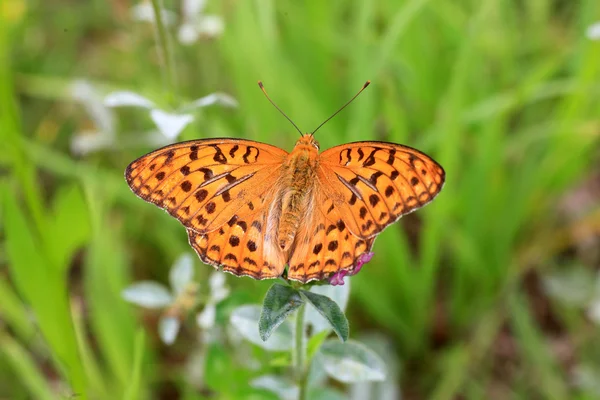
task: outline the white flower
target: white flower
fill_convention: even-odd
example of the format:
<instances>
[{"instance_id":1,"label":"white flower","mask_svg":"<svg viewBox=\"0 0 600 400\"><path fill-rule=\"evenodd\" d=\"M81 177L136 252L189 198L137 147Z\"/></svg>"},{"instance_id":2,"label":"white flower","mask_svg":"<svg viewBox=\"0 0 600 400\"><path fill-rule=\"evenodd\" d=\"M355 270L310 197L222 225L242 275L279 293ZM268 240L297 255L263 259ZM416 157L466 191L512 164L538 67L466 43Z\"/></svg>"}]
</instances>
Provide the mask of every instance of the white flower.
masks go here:
<instances>
[{"instance_id":1,"label":"white flower","mask_svg":"<svg viewBox=\"0 0 600 400\"><path fill-rule=\"evenodd\" d=\"M159 325L158 329L160 338L165 344L169 345L173 344L175 340L180 329L181 323L178 318L169 316L164 316L159 321Z\"/></svg>"},{"instance_id":2,"label":"white flower","mask_svg":"<svg viewBox=\"0 0 600 400\"><path fill-rule=\"evenodd\" d=\"M145 1L132 7L130 11L133 19L142 22L146 22L155 23L155 16L154 11L152 5L149 1ZM176 15L172 11L161 9L161 15L162 21L165 26L170 26L174 24L176 20Z\"/></svg>"},{"instance_id":3,"label":"white flower","mask_svg":"<svg viewBox=\"0 0 600 400\"><path fill-rule=\"evenodd\" d=\"M155 107L154 103L150 100L134 92L126 91L116 91L107 95L104 99L104 104L108 107L130 106L134 106L146 108L151 108Z\"/></svg>"},{"instance_id":4,"label":"white flower","mask_svg":"<svg viewBox=\"0 0 600 400\"><path fill-rule=\"evenodd\" d=\"M600 325L600 298L595 298L590 304L587 311L588 317L595 323Z\"/></svg>"},{"instance_id":5,"label":"white flower","mask_svg":"<svg viewBox=\"0 0 600 400\"><path fill-rule=\"evenodd\" d=\"M137 305L147 308L163 308L169 306L174 300L174 298L167 287L159 283L151 281L142 281L130 285L122 291L122 297L126 300Z\"/></svg>"},{"instance_id":6,"label":"white flower","mask_svg":"<svg viewBox=\"0 0 600 400\"><path fill-rule=\"evenodd\" d=\"M85 155L92 152L112 147L115 142L115 119L112 110L103 104L101 95L97 91L91 84L84 80L77 80L72 84L70 89L72 97L82 105L87 112L96 129L86 130L81 131L75 134L71 140L71 151L77 155Z\"/></svg>"},{"instance_id":7,"label":"white flower","mask_svg":"<svg viewBox=\"0 0 600 400\"><path fill-rule=\"evenodd\" d=\"M178 258L173 265L170 271L169 278L170 284L176 296L177 295L182 294L186 287L193 279L193 259L190 253L185 253Z\"/></svg>"},{"instance_id":8,"label":"white flower","mask_svg":"<svg viewBox=\"0 0 600 400\"><path fill-rule=\"evenodd\" d=\"M183 44L189 45L197 41L200 36L215 37L220 36L224 30L224 23L221 17L214 15L204 15L203 11L206 5L206 0L183 0L182 7L182 15L183 21L179 28L178 35L179 41Z\"/></svg>"},{"instance_id":9,"label":"white flower","mask_svg":"<svg viewBox=\"0 0 600 400\"><path fill-rule=\"evenodd\" d=\"M217 272L215 272L209 277L210 297L210 301L216 303L217 303L226 298L229 294L229 288L225 284L225 274Z\"/></svg>"},{"instance_id":10,"label":"white flower","mask_svg":"<svg viewBox=\"0 0 600 400\"><path fill-rule=\"evenodd\" d=\"M589 393L600 397L600 372L597 366L589 364L583 364L575 366L573 373L573 384L578 387L590 392Z\"/></svg>"},{"instance_id":11,"label":"white flower","mask_svg":"<svg viewBox=\"0 0 600 400\"><path fill-rule=\"evenodd\" d=\"M586 37L591 40L600 40L600 21L598 21L589 26L586 31Z\"/></svg>"},{"instance_id":12,"label":"white flower","mask_svg":"<svg viewBox=\"0 0 600 400\"><path fill-rule=\"evenodd\" d=\"M209 279L209 284L210 290L209 297L202 312L197 315L197 325L206 330L215 326L216 312L216 305L225 298L226 298L229 293L229 289L225 284L225 274L216 270L211 275Z\"/></svg>"},{"instance_id":13,"label":"white flower","mask_svg":"<svg viewBox=\"0 0 600 400\"><path fill-rule=\"evenodd\" d=\"M146 308L157 309L166 309L173 308L177 309L178 302L190 303L189 299L182 299L182 296L189 295L184 291L194 285L193 278L193 260L190 254L183 254L174 263L170 271L169 278L171 286L171 290L158 282L148 281L137 282L129 286L122 291L122 297L127 301ZM181 325L181 321L177 316L166 313L160 318L158 327L160 339L166 344L169 345L175 341ZM195 290L191 291L192 296Z\"/></svg>"},{"instance_id":14,"label":"white flower","mask_svg":"<svg viewBox=\"0 0 600 400\"><path fill-rule=\"evenodd\" d=\"M213 302L206 304L206 305L202 312L197 315L197 323L200 327L204 329L208 329L214 326L216 317L216 306Z\"/></svg>"},{"instance_id":15,"label":"white flower","mask_svg":"<svg viewBox=\"0 0 600 400\"><path fill-rule=\"evenodd\" d=\"M554 272L547 274L543 279L543 286L547 294L567 305L574 306L585 306L593 296L594 290L594 276L586 268L572 268L567 270Z\"/></svg>"},{"instance_id":16,"label":"white flower","mask_svg":"<svg viewBox=\"0 0 600 400\"><path fill-rule=\"evenodd\" d=\"M153 109L150 113L151 118L161 133L162 132L169 140L175 140L185 127L193 121L194 117L189 114L181 114L165 112L165 111L157 109Z\"/></svg>"},{"instance_id":17,"label":"white flower","mask_svg":"<svg viewBox=\"0 0 600 400\"><path fill-rule=\"evenodd\" d=\"M137 93L129 91L115 91L107 95L104 99L104 105L108 107L139 107L149 110L150 117L153 121L158 129L169 142L173 142L185 128L188 125L194 120L194 115L189 113L197 109L217 104L229 107L236 107L238 103L234 98L226 94L217 92L208 95L195 100L182 106L176 110L166 111L157 107L155 102Z\"/></svg>"}]
</instances>

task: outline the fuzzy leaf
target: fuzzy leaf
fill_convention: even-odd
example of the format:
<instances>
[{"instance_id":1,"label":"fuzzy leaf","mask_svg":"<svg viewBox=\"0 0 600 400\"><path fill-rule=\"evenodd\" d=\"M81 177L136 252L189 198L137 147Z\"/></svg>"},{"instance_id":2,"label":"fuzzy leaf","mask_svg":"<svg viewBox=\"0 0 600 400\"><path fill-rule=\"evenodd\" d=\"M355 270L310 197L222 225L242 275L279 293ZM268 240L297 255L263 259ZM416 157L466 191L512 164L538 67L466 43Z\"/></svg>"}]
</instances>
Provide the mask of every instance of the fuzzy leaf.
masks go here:
<instances>
[{"instance_id":1,"label":"fuzzy leaf","mask_svg":"<svg viewBox=\"0 0 600 400\"><path fill-rule=\"evenodd\" d=\"M337 286L329 285L313 286L310 290L310 292L325 296L334 301L340 308L343 312L345 310L348 302L350 290L350 280L344 285ZM313 332L314 334L322 332L331 328L330 324L313 306L306 309L306 318L307 324L313 325Z\"/></svg>"},{"instance_id":2,"label":"fuzzy leaf","mask_svg":"<svg viewBox=\"0 0 600 400\"><path fill-rule=\"evenodd\" d=\"M328 297L315 293L309 292L304 290L300 290L300 294L328 321L334 331L343 342L348 340L349 332L349 326L348 321L341 309L335 302Z\"/></svg>"},{"instance_id":3,"label":"fuzzy leaf","mask_svg":"<svg viewBox=\"0 0 600 400\"><path fill-rule=\"evenodd\" d=\"M298 292L298 291L288 286L284 286L279 284L273 284L265 296L262 308L259 324L259 330L260 336L264 342L270 337L273 332L289 315L303 304L303 301Z\"/></svg>"},{"instance_id":4,"label":"fuzzy leaf","mask_svg":"<svg viewBox=\"0 0 600 400\"><path fill-rule=\"evenodd\" d=\"M385 364L377 354L361 343L354 341L349 341L345 343L341 343L335 340L329 340L323 344L320 350L320 356L322 357L324 368L328 375L337 380L342 382L349 383L369 381L383 381L386 376L386 369Z\"/></svg>"},{"instance_id":5,"label":"fuzzy leaf","mask_svg":"<svg viewBox=\"0 0 600 400\"><path fill-rule=\"evenodd\" d=\"M282 351L291 349L293 341L292 329L292 324L288 321L284 321L280 327L275 331L267 341L262 340L256 328L259 322L261 311L260 305L245 305L237 308L231 313L230 322L245 339L261 347L266 350L273 351Z\"/></svg>"}]
</instances>

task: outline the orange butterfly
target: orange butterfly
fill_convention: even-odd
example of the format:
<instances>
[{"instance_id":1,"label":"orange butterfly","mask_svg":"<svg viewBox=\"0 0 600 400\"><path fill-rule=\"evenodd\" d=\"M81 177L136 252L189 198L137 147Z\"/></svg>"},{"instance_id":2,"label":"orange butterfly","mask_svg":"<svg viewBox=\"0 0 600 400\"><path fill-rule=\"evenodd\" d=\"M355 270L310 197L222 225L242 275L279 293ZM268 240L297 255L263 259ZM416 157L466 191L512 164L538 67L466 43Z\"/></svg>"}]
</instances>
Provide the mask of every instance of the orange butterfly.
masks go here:
<instances>
[{"instance_id":1,"label":"orange butterfly","mask_svg":"<svg viewBox=\"0 0 600 400\"><path fill-rule=\"evenodd\" d=\"M314 138L315 131L345 107L369 85L368 81L351 100L311 133L302 134L291 153L267 144L241 139L214 139L194 140L170 145L152 152L132 162L125 171L126 181L137 196L166 210L186 227L190 244L204 262L239 276L248 276L258 279L276 278L283 275L288 264L287 278L302 283L330 278L332 283L340 283L336 276L355 273L371 256L370 250L377 235L402 216L427 204L440 192L445 180L445 173L441 166L424 153L403 145L374 141L357 142L334 147L319 154L319 144ZM259 85L270 102L281 111L271 100L259 81Z\"/></svg>"}]
</instances>

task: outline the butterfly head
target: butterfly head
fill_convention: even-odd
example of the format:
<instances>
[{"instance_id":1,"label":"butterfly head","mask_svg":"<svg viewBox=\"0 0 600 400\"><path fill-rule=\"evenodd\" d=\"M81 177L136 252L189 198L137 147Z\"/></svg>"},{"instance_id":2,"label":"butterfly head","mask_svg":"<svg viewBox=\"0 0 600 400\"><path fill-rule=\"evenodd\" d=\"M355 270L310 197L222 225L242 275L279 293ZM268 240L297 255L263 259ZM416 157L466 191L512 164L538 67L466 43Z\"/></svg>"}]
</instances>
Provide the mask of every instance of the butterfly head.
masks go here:
<instances>
[{"instance_id":1,"label":"butterfly head","mask_svg":"<svg viewBox=\"0 0 600 400\"><path fill-rule=\"evenodd\" d=\"M320 145L319 145L318 141L315 140L313 134L311 133L306 133L301 136L301 137L296 143L296 147L306 147L318 150L320 149Z\"/></svg>"}]
</instances>

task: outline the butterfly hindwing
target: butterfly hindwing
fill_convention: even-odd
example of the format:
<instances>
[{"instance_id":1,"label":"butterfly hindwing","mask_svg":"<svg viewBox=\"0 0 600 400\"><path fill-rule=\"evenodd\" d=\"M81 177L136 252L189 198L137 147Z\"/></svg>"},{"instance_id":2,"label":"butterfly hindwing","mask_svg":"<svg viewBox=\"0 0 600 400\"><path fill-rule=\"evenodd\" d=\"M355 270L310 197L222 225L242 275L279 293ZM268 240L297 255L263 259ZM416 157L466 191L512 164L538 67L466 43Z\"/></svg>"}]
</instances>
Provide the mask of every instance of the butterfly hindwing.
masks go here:
<instances>
[{"instance_id":1,"label":"butterfly hindwing","mask_svg":"<svg viewBox=\"0 0 600 400\"><path fill-rule=\"evenodd\" d=\"M347 228L340 210L333 205L332 199L326 197L321 189L316 189L314 193L312 212L306 222L300 226L296 241L296 245L289 262L288 279L304 282L315 280L322 280L341 270L352 271L356 265L356 260L362 254L371 250L374 238L362 238L355 235Z\"/></svg>"},{"instance_id":2,"label":"butterfly hindwing","mask_svg":"<svg viewBox=\"0 0 600 400\"><path fill-rule=\"evenodd\" d=\"M285 264L285 258L281 250L277 247L275 237L267 233L269 223L268 216L272 202L271 196L267 196L268 201L252 210L246 210L235 215L226 223L214 231L202 234L188 228L189 242L204 262L239 276L248 276L258 279L276 278L282 274ZM255 198L254 203L259 204L259 200Z\"/></svg>"}]
</instances>

